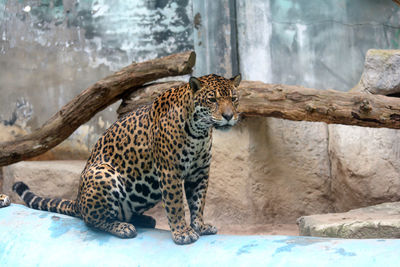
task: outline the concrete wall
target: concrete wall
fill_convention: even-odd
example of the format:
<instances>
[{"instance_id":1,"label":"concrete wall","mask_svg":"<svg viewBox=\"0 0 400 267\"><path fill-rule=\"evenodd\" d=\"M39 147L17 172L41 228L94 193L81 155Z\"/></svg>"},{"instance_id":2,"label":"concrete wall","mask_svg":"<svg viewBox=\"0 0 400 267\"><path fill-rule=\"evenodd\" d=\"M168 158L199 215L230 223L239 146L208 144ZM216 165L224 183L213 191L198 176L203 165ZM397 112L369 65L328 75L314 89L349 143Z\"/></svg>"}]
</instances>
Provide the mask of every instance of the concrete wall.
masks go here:
<instances>
[{"instance_id":1,"label":"concrete wall","mask_svg":"<svg viewBox=\"0 0 400 267\"><path fill-rule=\"evenodd\" d=\"M0 0L0 95L0 115L1 127L0 140L8 140L14 136L39 127L65 104L84 89L105 76L135 61L140 61L186 50L193 49L192 5L191 1L179 0L152 1L140 0L130 1L56 0L24 1ZM79 128L69 140L62 145L57 157L86 157L92 145L98 137L116 118L116 104L97 115L87 124Z\"/></svg>"},{"instance_id":2,"label":"concrete wall","mask_svg":"<svg viewBox=\"0 0 400 267\"><path fill-rule=\"evenodd\" d=\"M388 49L399 49L400 19L400 11L397 5L390 1L382 0L340 0L332 1L328 0L314 1L301 0L295 1L278 0L264 1L260 0L253 1L237 0L238 42L239 46L240 69L246 79L275 83L298 84L308 87L322 89L332 88L336 90L347 91L357 83L361 74L366 51L371 48Z\"/></svg>"},{"instance_id":3,"label":"concrete wall","mask_svg":"<svg viewBox=\"0 0 400 267\"><path fill-rule=\"evenodd\" d=\"M160 0L146 1L142 0L120 1L96 1L60 0L20 1L0 0L0 92L3 96L0 100L0 119L2 125L17 125L28 131L40 126L55 112L82 90L101 78L133 61L139 61L195 48L198 58L194 75L213 73L229 76L241 72L245 79L277 83L295 84L322 89L330 88L346 91L356 84L360 76L365 53L370 48L399 48L400 10L394 3L384 0L324 1L288 1L280 0L262 1L227 0L219 1ZM69 141L76 140L72 144L87 150L110 123L115 120L115 105L98 115L88 124L80 128ZM2 134L1 140L10 139L12 134ZM12 131L1 128L3 133ZM12 129L17 133L21 129Z\"/></svg>"},{"instance_id":4,"label":"concrete wall","mask_svg":"<svg viewBox=\"0 0 400 267\"><path fill-rule=\"evenodd\" d=\"M277 83L295 84L322 89L330 88L347 91L357 83L361 74L366 51L371 48L398 49L400 32L400 9L390 0L323 0L319 1L257 0L187 1L183 0L125 1L85 1L12 1L0 0L0 113L2 122L0 130L4 140L39 126L69 100L92 83L132 61L138 61L194 48L198 54L195 75L214 73L230 77L240 71L246 79ZM400 199L400 195L389 187L400 184L400 166L394 162L398 159L399 143L394 141L398 131L374 129L367 132L357 127L328 126L322 123L291 122L277 119L244 119L230 134L215 132L211 187L209 197L212 217L238 222L249 220L253 222L292 222L301 215L347 209L383 201ZM116 117L114 105L97 115L57 149L53 158L85 158L93 142ZM385 186L372 190L381 179L379 175L387 166L391 167ZM350 156L345 151L354 145L360 152ZM372 162L375 169L373 176L364 174ZM347 196L355 196L354 191L363 198L349 198L345 202L341 191ZM360 163L354 170L353 161ZM374 192L372 198L365 192ZM371 190L363 190L358 184ZM360 153L367 150L369 155Z\"/></svg>"},{"instance_id":5,"label":"concrete wall","mask_svg":"<svg viewBox=\"0 0 400 267\"><path fill-rule=\"evenodd\" d=\"M230 213L229 222L247 220L258 223L267 222L293 222L301 214L322 213L347 210L358 207L389 201L399 200L400 168L398 162L398 152L400 148L396 139L397 131L385 129L370 129L346 126L327 125L322 123L294 122L276 119L244 119L234 133L228 136L216 133L214 149L215 153L213 185L210 189L210 208L212 216L222 220ZM321 89L332 89L347 91L357 84L361 75L367 50L372 48L387 49L399 49L400 19L400 10L393 2L368 0L342 1L254 1L236 0L236 31L233 47L237 47L239 69L245 79L275 83L296 84ZM217 41L207 43L208 47L219 46ZM215 72L226 73L221 67ZM228 52L223 59L229 58ZM232 60L231 65L237 64Z\"/></svg>"},{"instance_id":6,"label":"concrete wall","mask_svg":"<svg viewBox=\"0 0 400 267\"><path fill-rule=\"evenodd\" d=\"M195 50L198 55L194 74L198 76L214 73L227 77L230 77L239 73L239 57L237 48L236 17L236 10L235 1L231 0L225 0L217 1L208 0L204 1L193 1L194 27L194 44Z\"/></svg>"}]
</instances>

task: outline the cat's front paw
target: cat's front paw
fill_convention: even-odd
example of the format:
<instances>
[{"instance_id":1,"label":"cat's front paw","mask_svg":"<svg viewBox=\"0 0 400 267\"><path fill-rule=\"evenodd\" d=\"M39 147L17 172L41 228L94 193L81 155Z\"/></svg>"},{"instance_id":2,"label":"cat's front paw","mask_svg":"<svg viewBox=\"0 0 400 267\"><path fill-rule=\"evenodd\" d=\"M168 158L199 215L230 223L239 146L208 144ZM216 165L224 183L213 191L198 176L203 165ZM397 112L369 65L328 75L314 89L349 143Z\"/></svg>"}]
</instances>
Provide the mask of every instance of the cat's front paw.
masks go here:
<instances>
[{"instance_id":1,"label":"cat's front paw","mask_svg":"<svg viewBox=\"0 0 400 267\"><path fill-rule=\"evenodd\" d=\"M181 245L193 243L199 239L199 234L190 227L187 227L182 230L177 230L172 233L173 239L176 244Z\"/></svg>"},{"instance_id":2,"label":"cat's front paw","mask_svg":"<svg viewBox=\"0 0 400 267\"><path fill-rule=\"evenodd\" d=\"M218 231L216 227L210 224L198 223L194 223L190 226L200 235L212 235L217 233Z\"/></svg>"}]
</instances>

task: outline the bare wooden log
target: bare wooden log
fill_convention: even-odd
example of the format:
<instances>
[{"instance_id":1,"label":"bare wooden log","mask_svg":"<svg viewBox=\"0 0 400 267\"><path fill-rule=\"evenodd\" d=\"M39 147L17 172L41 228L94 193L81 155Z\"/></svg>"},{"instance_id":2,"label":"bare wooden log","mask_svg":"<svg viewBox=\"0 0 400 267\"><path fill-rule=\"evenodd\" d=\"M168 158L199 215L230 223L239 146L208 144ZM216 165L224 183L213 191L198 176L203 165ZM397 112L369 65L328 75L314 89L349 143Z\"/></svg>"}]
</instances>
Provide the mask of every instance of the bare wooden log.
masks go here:
<instances>
[{"instance_id":1,"label":"bare wooden log","mask_svg":"<svg viewBox=\"0 0 400 267\"><path fill-rule=\"evenodd\" d=\"M73 133L79 126L90 120L95 114L121 98L123 94L130 90L134 90L138 87L146 83L165 77L182 75L190 73L195 63L195 53L191 51L176 54L161 58L139 63L134 63L107 77L97 82L85 90L73 99L54 115L40 128L28 135L13 141L2 143L0 145L0 166L4 166L10 164L36 156L45 152L60 143Z\"/></svg>"},{"instance_id":2,"label":"bare wooden log","mask_svg":"<svg viewBox=\"0 0 400 267\"><path fill-rule=\"evenodd\" d=\"M400 99L396 98L357 92L343 92L332 90L320 90L296 86L273 84L266 84L261 82L247 81L243 81L240 86L240 98L239 111L245 116L263 116L280 118L297 121L309 121L362 126L371 127L380 127L400 129ZM174 85L171 81L170 83L154 84L148 87L144 87L124 99L119 111L120 115L136 108L138 102L141 105L149 103L162 91Z\"/></svg>"},{"instance_id":3,"label":"bare wooden log","mask_svg":"<svg viewBox=\"0 0 400 267\"><path fill-rule=\"evenodd\" d=\"M369 127L383 127L387 128L400 129L400 99L392 97L362 93L343 92L332 90L320 90L295 86L272 84L267 84L260 82L255 82L245 81L241 83L241 94L239 110L247 116L267 116L280 118L297 121L312 121L324 122L330 124L338 124L353 125Z\"/></svg>"}]
</instances>

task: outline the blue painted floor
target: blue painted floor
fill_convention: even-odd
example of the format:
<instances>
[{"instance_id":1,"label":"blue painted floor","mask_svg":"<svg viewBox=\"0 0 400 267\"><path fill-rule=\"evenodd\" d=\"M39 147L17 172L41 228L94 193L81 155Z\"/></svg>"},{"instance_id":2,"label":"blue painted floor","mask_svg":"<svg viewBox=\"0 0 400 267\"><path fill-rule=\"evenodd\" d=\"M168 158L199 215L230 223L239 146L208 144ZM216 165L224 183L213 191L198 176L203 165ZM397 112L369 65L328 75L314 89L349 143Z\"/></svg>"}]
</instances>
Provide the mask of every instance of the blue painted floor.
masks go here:
<instances>
[{"instance_id":1,"label":"blue painted floor","mask_svg":"<svg viewBox=\"0 0 400 267\"><path fill-rule=\"evenodd\" d=\"M395 239L387 240L352 240L288 236L229 236L225 235L203 236L194 244L183 246L179 246L174 244L168 231L149 229L139 229L137 238L131 239L120 239L105 233L95 231L85 225L82 220L58 214L33 210L20 205L13 204L9 207L0 209L0 266L220 266L353 266L399 266L400 252L400 240Z\"/></svg>"}]
</instances>

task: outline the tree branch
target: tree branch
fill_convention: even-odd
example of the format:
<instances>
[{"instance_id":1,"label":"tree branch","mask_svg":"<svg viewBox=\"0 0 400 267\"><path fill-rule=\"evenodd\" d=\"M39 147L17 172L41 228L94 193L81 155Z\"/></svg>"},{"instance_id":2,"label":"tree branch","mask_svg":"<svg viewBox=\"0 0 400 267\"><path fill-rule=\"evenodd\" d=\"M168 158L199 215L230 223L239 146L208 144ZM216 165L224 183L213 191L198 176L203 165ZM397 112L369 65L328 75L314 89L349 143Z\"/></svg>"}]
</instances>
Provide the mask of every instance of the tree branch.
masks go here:
<instances>
[{"instance_id":1,"label":"tree branch","mask_svg":"<svg viewBox=\"0 0 400 267\"><path fill-rule=\"evenodd\" d=\"M248 81L243 81L240 85L239 89L240 97L239 111L245 116L258 116L273 117L297 121L305 121L324 122L330 124L341 124L371 127L380 127L400 129L400 99L397 98L358 92L343 92L332 90L320 90L296 86L273 84L268 84L260 82ZM124 114L138 107L138 104L142 105L151 103L158 94L163 90L176 85L176 82L167 82L169 83L155 84L144 87L124 99L118 111L119 115Z\"/></svg>"},{"instance_id":2,"label":"tree branch","mask_svg":"<svg viewBox=\"0 0 400 267\"><path fill-rule=\"evenodd\" d=\"M74 132L78 127L91 119L95 114L121 98L123 94L130 90L134 90L138 87L144 84L157 79L165 77L182 75L191 73L193 67L195 63L195 52L186 52L139 63L134 63L107 77L97 82L85 90L73 99L54 115L40 128L28 135L13 141L2 143L0 145L0 166L11 164L43 153L59 144Z\"/></svg>"},{"instance_id":3,"label":"tree branch","mask_svg":"<svg viewBox=\"0 0 400 267\"><path fill-rule=\"evenodd\" d=\"M379 95L374 95L366 93L357 93L343 92L332 90L319 90L295 86L272 84L267 84L260 82L250 82L248 81L241 84L241 97L239 110L247 116L268 116L297 121L315 121L324 122L330 124L339 124L400 129L400 99L396 98Z\"/></svg>"}]
</instances>

